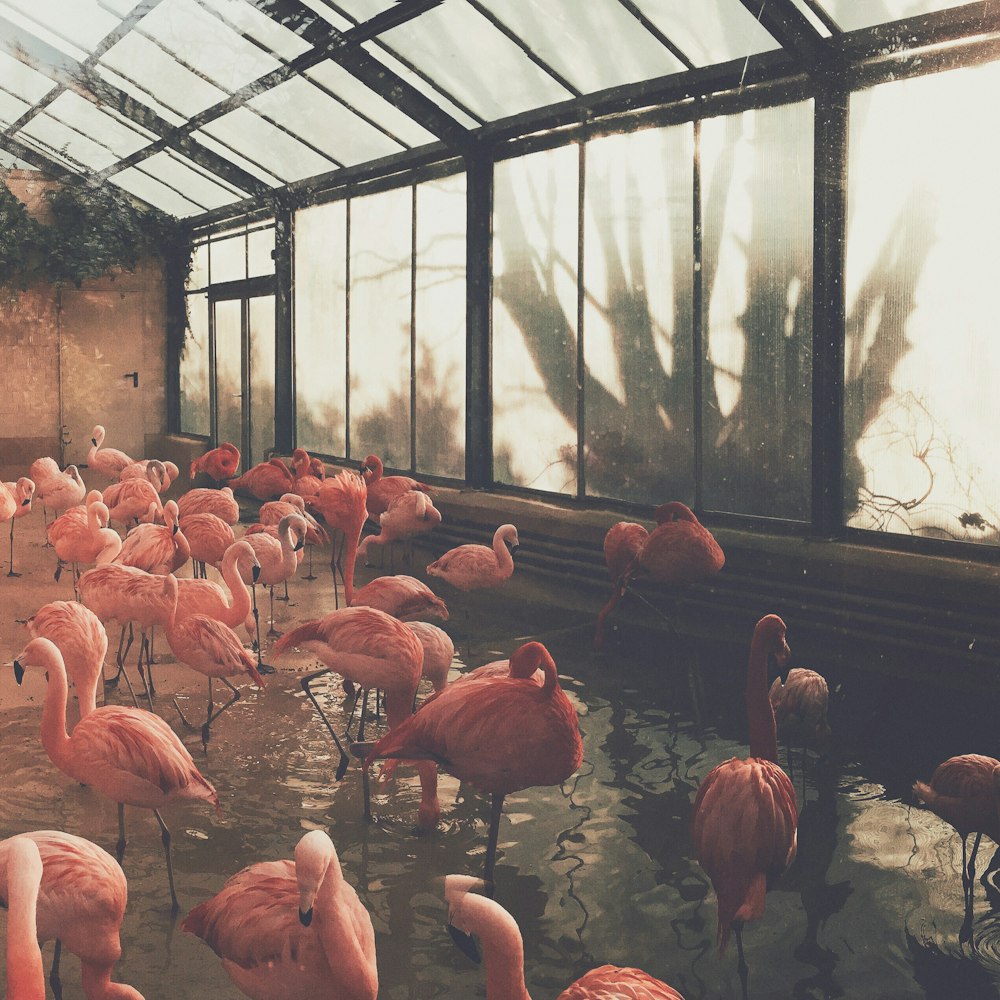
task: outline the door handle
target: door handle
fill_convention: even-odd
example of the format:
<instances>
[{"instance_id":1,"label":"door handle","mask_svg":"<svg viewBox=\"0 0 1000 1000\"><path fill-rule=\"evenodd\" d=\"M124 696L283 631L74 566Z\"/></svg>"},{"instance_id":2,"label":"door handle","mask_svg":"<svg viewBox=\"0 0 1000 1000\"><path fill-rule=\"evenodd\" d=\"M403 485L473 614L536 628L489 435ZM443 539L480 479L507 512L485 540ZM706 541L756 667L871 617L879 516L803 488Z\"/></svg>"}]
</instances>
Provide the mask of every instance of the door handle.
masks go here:
<instances>
[{"instance_id":1,"label":"door handle","mask_svg":"<svg viewBox=\"0 0 1000 1000\"><path fill-rule=\"evenodd\" d=\"M134 371L122 374L123 379L132 379L133 387L138 387L139 371Z\"/></svg>"}]
</instances>

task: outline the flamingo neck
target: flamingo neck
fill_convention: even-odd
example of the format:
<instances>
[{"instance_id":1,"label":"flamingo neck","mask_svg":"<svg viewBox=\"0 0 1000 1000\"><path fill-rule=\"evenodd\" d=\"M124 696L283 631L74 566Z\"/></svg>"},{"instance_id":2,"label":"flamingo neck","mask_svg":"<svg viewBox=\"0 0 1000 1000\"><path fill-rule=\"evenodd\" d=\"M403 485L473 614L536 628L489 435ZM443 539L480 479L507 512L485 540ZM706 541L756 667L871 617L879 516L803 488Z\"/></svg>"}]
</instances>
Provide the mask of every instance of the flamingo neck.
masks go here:
<instances>
[{"instance_id":1,"label":"flamingo neck","mask_svg":"<svg viewBox=\"0 0 1000 1000\"><path fill-rule=\"evenodd\" d=\"M337 978L345 996L368 996L377 993L377 972L366 954L358 933L354 929L354 916L351 912L353 890L345 885L339 860L334 851L316 896L315 911L316 930L329 966L337 971Z\"/></svg>"},{"instance_id":2,"label":"flamingo neck","mask_svg":"<svg viewBox=\"0 0 1000 1000\"><path fill-rule=\"evenodd\" d=\"M101 547L95 561L96 565L103 565L112 563L118 555L122 546L122 540L116 531L108 528L101 528L96 533Z\"/></svg>"},{"instance_id":3,"label":"flamingo neck","mask_svg":"<svg viewBox=\"0 0 1000 1000\"><path fill-rule=\"evenodd\" d=\"M493 541L493 548L497 561L498 570L501 576L508 577L513 573L513 558L503 538L498 534Z\"/></svg>"},{"instance_id":4,"label":"flamingo neck","mask_svg":"<svg viewBox=\"0 0 1000 1000\"><path fill-rule=\"evenodd\" d=\"M66 710L68 694L68 682L64 663L52 657L46 664L47 688L42 712L41 737L43 747L54 764L70 776L74 776L73 767L74 756L71 749L71 743L66 727Z\"/></svg>"},{"instance_id":5,"label":"flamingo neck","mask_svg":"<svg viewBox=\"0 0 1000 1000\"><path fill-rule=\"evenodd\" d=\"M523 944L520 931L513 917L500 907L483 897L471 894L462 902L462 922L466 930L477 935L481 941L486 974L486 1000L531 1000L526 988L523 971Z\"/></svg>"},{"instance_id":6,"label":"flamingo neck","mask_svg":"<svg viewBox=\"0 0 1000 1000\"><path fill-rule=\"evenodd\" d=\"M37 866L12 866L9 872L7 932L7 1000L45 1000L45 980L41 954L37 938L37 898L40 885L42 870L40 860Z\"/></svg>"},{"instance_id":7,"label":"flamingo neck","mask_svg":"<svg viewBox=\"0 0 1000 1000\"><path fill-rule=\"evenodd\" d=\"M90 1000L143 1000L142 995L132 987L126 984L111 982L112 966L91 965L81 960L81 983L85 996Z\"/></svg>"},{"instance_id":8,"label":"flamingo neck","mask_svg":"<svg viewBox=\"0 0 1000 1000\"><path fill-rule=\"evenodd\" d=\"M230 627L234 627L245 620L252 610L252 601L250 591L243 579L237 567L238 553L223 560L221 567L222 577L230 592L230 614L226 617L231 617L235 621L227 622Z\"/></svg>"},{"instance_id":9,"label":"flamingo neck","mask_svg":"<svg viewBox=\"0 0 1000 1000\"><path fill-rule=\"evenodd\" d=\"M752 640L747 675L746 693L745 697L749 724L750 756L761 759L766 759L776 763L778 759L775 718L768 694L767 677L767 645L771 641L766 635L755 633Z\"/></svg>"}]
</instances>

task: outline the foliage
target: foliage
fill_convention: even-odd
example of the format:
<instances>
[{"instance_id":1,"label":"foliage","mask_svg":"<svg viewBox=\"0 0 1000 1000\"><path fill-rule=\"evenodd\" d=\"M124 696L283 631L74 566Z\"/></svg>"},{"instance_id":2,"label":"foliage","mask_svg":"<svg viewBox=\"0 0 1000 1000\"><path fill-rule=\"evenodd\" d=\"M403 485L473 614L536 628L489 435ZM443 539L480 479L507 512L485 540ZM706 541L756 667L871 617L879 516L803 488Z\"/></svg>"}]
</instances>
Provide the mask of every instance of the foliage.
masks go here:
<instances>
[{"instance_id":1,"label":"foliage","mask_svg":"<svg viewBox=\"0 0 1000 1000\"><path fill-rule=\"evenodd\" d=\"M163 259L181 252L186 244L184 224L155 209L137 206L127 195L110 187L88 188L65 185L45 192L49 217L44 224L31 217L24 206L5 186L0 186L0 285L23 288L36 281L57 285L73 284L78 287L86 280L100 277L118 269L133 270L142 257L157 256Z\"/></svg>"}]
</instances>

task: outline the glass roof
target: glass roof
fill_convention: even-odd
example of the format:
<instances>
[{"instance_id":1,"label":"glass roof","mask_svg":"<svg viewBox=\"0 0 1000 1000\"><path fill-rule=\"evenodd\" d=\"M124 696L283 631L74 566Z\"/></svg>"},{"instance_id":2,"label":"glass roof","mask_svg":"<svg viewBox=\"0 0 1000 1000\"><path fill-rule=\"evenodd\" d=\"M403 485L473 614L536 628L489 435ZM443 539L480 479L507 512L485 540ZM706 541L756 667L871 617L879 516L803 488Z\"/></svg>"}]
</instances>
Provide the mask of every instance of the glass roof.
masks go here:
<instances>
[{"instance_id":1,"label":"glass roof","mask_svg":"<svg viewBox=\"0 0 1000 1000\"><path fill-rule=\"evenodd\" d=\"M812 70L807 53L836 42L841 32L866 31L895 20L934 14L944 29L971 19L960 0L555 0L0 0L0 166L19 164L113 182L137 198L177 216L194 217L258 198L286 184L347 169L357 177L371 161L409 162L408 153L439 141L448 155L462 155L481 129L513 136L538 131L561 105L584 120L637 93L635 108L647 107L691 70L744 60L787 47L782 72Z\"/></svg>"}]
</instances>

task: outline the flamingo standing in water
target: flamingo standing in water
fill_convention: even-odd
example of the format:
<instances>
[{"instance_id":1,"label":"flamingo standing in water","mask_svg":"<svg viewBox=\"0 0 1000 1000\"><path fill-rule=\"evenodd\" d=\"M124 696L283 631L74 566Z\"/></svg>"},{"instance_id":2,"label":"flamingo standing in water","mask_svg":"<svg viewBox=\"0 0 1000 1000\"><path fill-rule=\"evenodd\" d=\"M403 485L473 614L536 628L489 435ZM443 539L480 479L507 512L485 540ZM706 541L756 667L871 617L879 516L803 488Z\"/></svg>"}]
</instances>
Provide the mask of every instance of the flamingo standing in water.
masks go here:
<instances>
[{"instance_id":1,"label":"flamingo standing in water","mask_svg":"<svg viewBox=\"0 0 1000 1000\"><path fill-rule=\"evenodd\" d=\"M640 523L622 521L615 524L606 533L603 545L605 561L613 585L611 595L599 613L593 643L595 648L602 648L604 641L605 620L623 598L625 591L622 581L625 572L632 564L649 535L648 530Z\"/></svg>"},{"instance_id":2,"label":"flamingo standing in water","mask_svg":"<svg viewBox=\"0 0 1000 1000\"><path fill-rule=\"evenodd\" d=\"M185 516L181 515L179 519L180 530L188 541L195 577L207 578L206 565L212 565L217 568L225 552L236 540L231 526L213 513L196 513Z\"/></svg>"},{"instance_id":3,"label":"flamingo standing in water","mask_svg":"<svg viewBox=\"0 0 1000 1000\"><path fill-rule=\"evenodd\" d=\"M234 445L228 442L224 442L216 448L212 449L193 461L190 466L190 479L194 480L198 472L202 472L218 483L234 477L239 467L241 457L239 449Z\"/></svg>"},{"instance_id":4,"label":"flamingo standing in water","mask_svg":"<svg viewBox=\"0 0 1000 1000\"><path fill-rule=\"evenodd\" d=\"M962 840L962 881L967 923L971 926L975 879L975 860L983 833L1000 845L1000 761L987 755L967 754L949 758L936 767L929 784L918 781L913 784L913 794L933 812L954 828ZM967 855L967 839L971 832L976 834L971 856Z\"/></svg>"},{"instance_id":5,"label":"flamingo standing in water","mask_svg":"<svg viewBox=\"0 0 1000 1000\"><path fill-rule=\"evenodd\" d=\"M374 932L370 915L344 876L333 844L326 832L315 830L305 833L295 848L294 861L259 862L231 877L217 895L195 907L183 921L180 928L201 938L222 958L225 971L241 992L255 1000L376 1000L378 985Z\"/></svg>"},{"instance_id":6,"label":"flamingo standing in water","mask_svg":"<svg viewBox=\"0 0 1000 1000\"><path fill-rule=\"evenodd\" d=\"M168 645L178 660L208 678L208 704L205 722L202 727L202 743L206 752L210 736L210 726L221 714L240 698L240 691L226 678L246 673L260 689L266 686L253 661L232 628L204 614L189 614L179 620L177 615L179 586L177 578L171 574L166 577L165 601L169 610L166 615L165 628ZM231 698L216 711L213 703L212 678L219 678L232 692ZM174 704L186 725L190 726L175 699Z\"/></svg>"},{"instance_id":7,"label":"flamingo standing in water","mask_svg":"<svg viewBox=\"0 0 1000 1000\"><path fill-rule=\"evenodd\" d=\"M408 541L418 534L430 532L442 522L441 514L434 506L432 501L426 494L416 491L408 491L397 496L391 501L387 510L379 516L380 534L366 536L358 549L358 554L368 565L368 551L371 545L385 546L397 541Z\"/></svg>"},{"instance_id":8,"label":"flamingo standing in water","mask_svg":"<svg viewBox=\"0 0 1000 1000\"><path fill-rule=\"evenodd\" d=\"M379 577L359 589L354 595L351 607L365 606L377 608L402 621L435 618L445 621L449 620L449 611L444 601L433 593L422 581L407 575Z\"/></svg>"},{"instance_id":9,"label":"flamingo standing in water","mask_svg":"<svg viewBox=\"0 0 1000 1000\"><path fill-rule=\"evenodd\" d=\"M8 577L17 577L22 575L14 571L14 563L13 554L15 523L17 519L30 513L35 489L35 483L28 477L21 477L15 482L0 483L0 523L6 520L10 520L10 557Z\"/></svg>"},{"instance_id":10,"label":"flamingo standing in water","mask_svg":"<svg viewBox=\"0 0 1000 1000\"><path fill-rule=\"evenodd\" d=\"M91 446L86 459L88 468L93 468L112 482L118 481L123 469L132 464L134 460L125 453L117 449L102 447L106 437L105 428L101 425L96 425L92 430Z\"/></svg>"},{"instance_id":11,"label":"flamingo standing in water","mask_svg":"<svg viewBox=\"0 0 1000 1000\"><path fill-rule=\"evenodd\" d=\"M288 467L278 458L273 458L266 462L257 464L241 476L230 480L228 484L234 491L241 490L262 501L276 498L282 494L294 491L294 479Z\"/></svg>"},{"instance_id":12,"label":"flamingo standing in water","mask_svg":"<svg viewBox=\"0 0 1000 1000\"><path fill-rule=\"evenodd\" d=\"M514 567L511 552L519 547L517 528L511 524L503 524L495 530L492 547L475 544L464 544L445 552L441 557L427 566L426 570L429 575L438 577L465 591L499 586L511 577Z\"/></svg>"},{"instance_id":13,"label":"flamingo standing in water","mask_svg":"<svg viewBox=\"0 0 1000 1000\"><path fill-rule=\"evenodd\" d=\"M776 726L767 688L768 655L772 653L780 667L785 665L790 655L784 621L774 614L763 617L755 627L747 670L746 701L750 735L750 758L732 758L716 766L702 781L695 799L691 831L696 857L712 881L718 900L718 945L724 952L731 930L735 930L739 955L739 969L744 999L748 997L749 970L744 955L742 939L743 923L764 916L766 891L791 864L796 855L798 814L793 784L777 762Z\"/></svg>"},{"instance_id":14,"label":"flamingo standing in water","mask_svg":"<svg viewBox=\"0 0 1000 1000\"><path fill-rule=\"evenodd\" d=\"M6 956L7 1000L44 1000L46 995L43 963L36 931L37 921L37 901L43 873L43 866L38 848L32 841L22 838L9 850L8 866L12 866L9 874L7 892L8 904Z\"/></svg>"},{"instance_id":15,"label":"flamingo standing in water","mask_svg":"<svg viewBox=\"0 0 1000 1000\"><path fill-rule=\"evenodd\" d=\"M792 668L783 682L780 676L773 681L769 693L769 698L775 717L778 735L785 741L788 756L789 772L791 776L791 743L798 743L802 751L802 764L803 800L806 794L805 781L806 747L811 746L819 752L827 746L831 733L827 718L829 692L827 680L818 672L805 668Z\"/></svg>"},{"instance_id":16,"label":"flamingo standing in water","mask_svg":"<svg viewBox=\"0 0 1000 1000\"><path fill-rule=\"evenodd\" d=\"M401 475L384 476L384 465L377 455L367 455L360 468L368 489L367 510L372 520L376 522L380 515L387 511L393 499L405 492L416 491L427 493L431 492L431 487L410 477Z\"/></svg>"},{"instance_id":17,"label":"flamingo standing in water","mask_svg":"<svg viewBox=\"0 0 1000 1000\"><path fill-rule=\"evenodd\" d=\"M179 513L182 518L192 514L205 513L212 513L231 526L238 524L240 519L240 511L239 506L230 487L224 487L220 489L196 488L182 494L177 500Z\"/></svg>"},{"instance_id":18,"label":"flamingo standing in water","mask_svg":"<svg viewBox=\"0 0 1000 1000\"><path fill-rule=\"evenodd\" d=\"M42 715L41 742L52 762L70 778L87 785L118 804L119 827L118 860L124 855L125 843L124 808L125 804L151 809L160 826L173 910L178 910L170 853L170 832L158 810L167 803L181 800L208 801L218 809L218 796L213 786L200 774L190 755L171 728L157 715L138 708L106 706L97 709L79 721L69 736L66 731L67 674L59 648L45 637L32 639L14 662L15 677L20 684L26 667L45 671L48 683Z\"/></svg>"},{"instance_id":19,"label":"flamingo standing in water","mask_svg":"<svg viewBox=\"0 0 1000 1000\"><path fill-rule=\"evenodd\" d=\"M344 589L345 604L351 606L354 596L353 585L355 564L361 532L368 515L367 506L368 490L364 479L358 475L343 469L335 478L325 480L317 494L309 499L307 506L321 514L330 531L340 531L342 536L338 553L336 546L332 546L330 565L335 587L335 605L339 607L336 574L339 568Z\"/></svg>"},{"instance_id":20,"label":"flamingo standing in water","mask_svg":"<svg viewBox=\"0 0 1000 1000\"><path fill-rule=\"evenodd\" d=\"M228 594L218 583L204 579L178 579L179 591L177 618L182 619L192 614L207 615L233 629L244 623L252 611L251 593L244 579L244 574L254 583L259 578L260 566L253 547L247 540L241 539L234 542L225 552L220 563L221 576L228 589Z\"/></svg>"},{"instance_id":21,"label":"flamingo standing in water","mask_svg":"<svg viewBox=\"0 0 1000 1000\"><path fill-rule=\"evenodd\" d=\"M478 962L479 957L471 937L474 933L482 941L486 970L486 1000L531 1000L524 980L523 939L516 921L498 902L481 894L489 889L482 880L460 875L447 875L444 880L444 891L449 910L449 930L457 945ZM560 994L558 1000L683 1000L682 996L670 986L638 969L606 965L589 971Z\"/></svg>"},{"instance_id":22,"label":"flamingo standing in water","mask_svg":"<svg viewBox=\"0 0 1000 1000\"><path fill-rule=\"evenodd\" d=\"M326 544L329 540L327 533L315 518L306 510L304 496L297 493L286 493L281 496L279 500L266 502L260 508L258 516L259 523L266 526L277 526L283 517L295 513L303 517L307 525L305 542L309 555L309 569L305 579L314 581L315 577L312 572L312 546ZM287 580L285 590L285 598L287 601Z\"/></svg>"},{"instance_id":23,"label":"flamingo standing in water","mask_svg":"<svg viewBox=\"0 0 1000 1000\"><path fill-rule=\"evenodd\" d=\"M63 832L46 830L22 834L0 842L0 902L8 899L10 883L24 868L19 854L30 844L41 859L42 873L37 895L36 927L32 936L35 943L56 939L57 949L50 980L57 995L58 957L62 947L80 959L83 991L88 1000L143 1000L142 995L130 986L110 981L115 965L121 956L120 929L127 903L127 882L120 865L104 850L87 840Z\"/></svg>"},{"instance_id":24,"label":"flamingo standing in water","mask_svg":"<svg viewBox=\"0 0 1000 1000\"><path fill-rule=\"evenodd\" d=\"M484 678L452 684L426 700L417 711L376 742L365 758L365 769L377 759L433 760L444 770L492 797L489 837L483 877L492 884L504 796L530 787L561 784L578 769L584 753L575 710L559 684L555 663L543 643L530 642L520 646L510 658L509 676ZM425 806L420 825L433 825L440 813L436 799ZM546 676L541 686L534 682L533 676L540 667Z\"/></svg>"}]
</instances>

